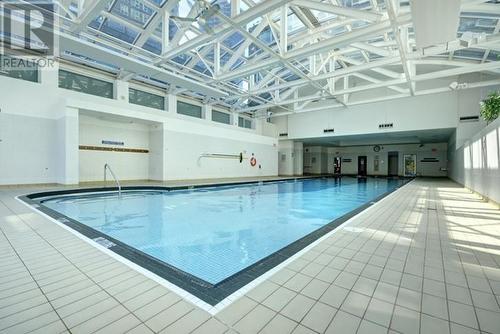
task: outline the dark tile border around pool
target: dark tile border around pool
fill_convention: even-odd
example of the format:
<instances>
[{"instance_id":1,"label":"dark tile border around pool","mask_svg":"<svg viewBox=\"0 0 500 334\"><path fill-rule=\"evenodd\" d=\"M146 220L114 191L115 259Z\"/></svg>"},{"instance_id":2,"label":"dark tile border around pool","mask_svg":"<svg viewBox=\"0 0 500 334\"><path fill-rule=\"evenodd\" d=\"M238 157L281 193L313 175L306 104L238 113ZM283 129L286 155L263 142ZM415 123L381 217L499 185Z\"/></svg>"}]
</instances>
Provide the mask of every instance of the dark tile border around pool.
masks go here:
<instances>
[{"instance_id":1,"label":"dark tile border around pool","mask_svg":"<svg viewBox=\"0 0 500 334\"><path fill-rule=\"evenodd\" d=\"M407 181L394 189L383 194L369 202L338 218L270 255L216 284L212 284L181 270L94 229L87 226L56 211L43 206L40 199L53 196L83 193L116 191L118 188L88 188L43 192L20 196L19 199L61 223L91 239L100 237L110 241L115 244L110 250L163 278L211 305L215 305L228 296L295 254L319 238L333 230L346 221L406 184L411 179L403 179ZM169 187L155 186L132 186L122 187L122 190L159 190L166 191L192 189L209 187L243 185L296 180L302 180L310 178L298 178L296 179L287 179L241 182L192 186Z\"/></svg>"}]
</instances>

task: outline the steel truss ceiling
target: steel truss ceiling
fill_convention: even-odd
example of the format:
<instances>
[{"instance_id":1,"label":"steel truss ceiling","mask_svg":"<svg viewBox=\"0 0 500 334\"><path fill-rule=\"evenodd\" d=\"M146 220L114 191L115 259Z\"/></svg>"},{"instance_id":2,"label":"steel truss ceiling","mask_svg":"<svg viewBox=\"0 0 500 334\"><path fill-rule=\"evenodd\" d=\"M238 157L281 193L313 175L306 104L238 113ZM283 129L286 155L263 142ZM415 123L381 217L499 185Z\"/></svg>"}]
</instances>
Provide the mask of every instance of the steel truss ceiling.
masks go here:
<instances>
[{"instance_id":1,"label":"steel truss ceiling","mask_svg":"<svg viewBox=\"0 0 500 334\"><path fill-rule=\"evenodd\" d=\"M500 5L497 1L463 0L457 39L446 44L416 50L409 0L217 0L205 5L211 6L218 5L219 10L205 22L183 20L178 17L193 18L199 15L201 2L192 0L61 0L57 3L61 22L60 27L61 33L110 49L132 59L171 73L184 76L202 85L224 93L222 97L215 97L205 91L185 87L177 82L164 82L127 68L120 68L92 58L92 54L65 53L62 57L114 71L121 79L146 81L168 88L171 93L191 95L234 110L262 115L271 108L276 114L318 110L314 107L318 102L329 100L328 107L342 107L366 102L449 90L448 86L420 89L418 83L475 72L488 73L488 80L471 83L470 87L478 87L500 83L498 75L500 46ZM384 88L385 96L351 100L352 95Z\"/></svg>"}]
</instances>

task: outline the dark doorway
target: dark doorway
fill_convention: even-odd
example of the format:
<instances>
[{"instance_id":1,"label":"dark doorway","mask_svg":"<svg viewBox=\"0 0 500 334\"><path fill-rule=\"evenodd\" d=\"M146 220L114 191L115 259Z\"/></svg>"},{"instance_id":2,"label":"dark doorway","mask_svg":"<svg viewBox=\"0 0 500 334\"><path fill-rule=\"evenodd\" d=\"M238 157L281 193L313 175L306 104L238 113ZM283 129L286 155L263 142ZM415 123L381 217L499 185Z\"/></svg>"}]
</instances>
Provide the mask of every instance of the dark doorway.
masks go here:
<instances>
[{"instance_id":1,"label":"dark doorway","mask_svg":"<svg viewBox=\"0 0 500 334\"><path fill-rule=\"evenodd\" d=\"M399 159L399 153L397 152L388 152L388 176L398 176L399 172L398 173Z\"/></svg>"},{"instance_id":2,"label":"dark doorway","mask_svg":"<svg viewBox=\"0 0 500 334\"><path fill-rule=\"evenodd\" d=\"M341 173L341 158L339 157L334 157L334 174L336 175L340 175Z\"/></svg>"},{"instance_id":3,"label":"dark doorway","mask_svg":"<svg viewBox=\"0 0 500 334\"><path fill-rule=\"evenodd\" d=\"M358 176L366 176L367 174L367 157L365 156L358 156Z\"/></svg>"}]
</instances>

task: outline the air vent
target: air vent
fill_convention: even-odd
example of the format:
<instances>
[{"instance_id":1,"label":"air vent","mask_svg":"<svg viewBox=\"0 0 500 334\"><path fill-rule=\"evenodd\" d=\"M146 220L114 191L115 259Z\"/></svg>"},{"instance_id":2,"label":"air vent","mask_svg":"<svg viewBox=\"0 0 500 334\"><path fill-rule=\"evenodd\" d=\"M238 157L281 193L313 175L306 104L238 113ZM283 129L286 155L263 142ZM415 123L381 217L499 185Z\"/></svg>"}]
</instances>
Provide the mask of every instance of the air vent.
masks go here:
<instances>
[{"instance_id":1,"label":"air vent","mask_svg":"<svg viewBox=\"0 0 500 334\"><path fill-rule=\"evenodd\" d=\"M419 161L421 162L438 162L440 161L436 158L430 157L432 158L424 158Z\"/></svg>"},{"instance_id":2,"label":"air vent","mask_svg":"<svg viewBox=\"0 0 500 334\"><path fill-rule=\"evenodd\" d=\"M334 131L334 129L332 128L330 129L324 129L323 132L326 133L333 133Z\"/></svg>"},{"instance_id":3,"label":"air vent","mask_svg":"<svg viewBox=\"0 0 500 334\"><path fill-rule=\"evenodd\" d=\"M379 124L379 129L392 128L393 128L393 123L382 123L384 124Z\"/></svg>"},{"instance_id":4,"label":"air vent","mask_svg":"<svg viewBox=\"0 0 500 334\"><path fill-rule=\"evenodd\" d=\"M288 133L281 133L280 132L279 137L287 137L288 135Z\"/></svg>"},{"instance_id":5,"label":"air vent","mask_svg":"<svg viewBox=\"0 0 500 334\"><path fill-rule=\"evenodd\" d=\"M460 122L475 122L479 121L479 116L462 116L464 117L460 117Z\"/></svg>"}]
</instances>

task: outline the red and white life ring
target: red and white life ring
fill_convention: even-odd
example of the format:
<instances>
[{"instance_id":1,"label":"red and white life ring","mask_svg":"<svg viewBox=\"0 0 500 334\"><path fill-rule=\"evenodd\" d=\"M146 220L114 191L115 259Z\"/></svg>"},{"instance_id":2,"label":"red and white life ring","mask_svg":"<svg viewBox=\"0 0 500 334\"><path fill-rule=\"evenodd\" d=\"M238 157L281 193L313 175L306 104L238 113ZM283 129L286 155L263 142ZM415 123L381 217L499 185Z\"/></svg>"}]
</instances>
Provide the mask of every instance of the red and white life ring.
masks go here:
<instances>
[{"instance_id":1,"label":"red and white life ring","mask_svg":"<svg viewBox=\"0 0 500 334\"><path fill-rule=\"evenodd\" d=\"M255 157L252 157L250 160L250 164L251 166L255 166L257 163L257 161Z\"/></svg>"}]
</instances>

